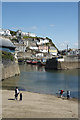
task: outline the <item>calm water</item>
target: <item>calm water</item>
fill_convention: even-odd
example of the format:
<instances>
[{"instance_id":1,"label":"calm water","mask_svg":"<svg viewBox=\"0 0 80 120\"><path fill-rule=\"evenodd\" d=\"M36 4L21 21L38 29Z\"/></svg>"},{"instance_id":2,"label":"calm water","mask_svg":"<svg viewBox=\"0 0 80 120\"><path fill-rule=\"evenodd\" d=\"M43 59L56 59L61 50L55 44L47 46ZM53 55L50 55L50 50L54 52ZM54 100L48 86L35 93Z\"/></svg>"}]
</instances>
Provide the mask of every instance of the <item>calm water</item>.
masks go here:
<instances>
[{"instance_id":1,"label":"calm water","mask_svg":"<svg viewBox=\"0 0 80 120\"><path fill-rule=\"evenodd\" d=\"M58 70L48 71L50 70L46 71L43 65L43 67L40 67L36 65L32 65L22 64L23 65L19 65L21 72L19 76L14 77L7 79L3 81L2 80L2 85L3 89L13 89L17 86L18 86L20 90L30 91L35 92L41 93L52 94L57 95L55 94L59 91L57 90L63 89L65 92L64 96L65 94L66 96L66 91L69 90L71 91L71 96L74 97L78 97L78 80L80 77L80 75L78 74L80 71L79 69L75 70Z\"/></svg>"}]
</instances>

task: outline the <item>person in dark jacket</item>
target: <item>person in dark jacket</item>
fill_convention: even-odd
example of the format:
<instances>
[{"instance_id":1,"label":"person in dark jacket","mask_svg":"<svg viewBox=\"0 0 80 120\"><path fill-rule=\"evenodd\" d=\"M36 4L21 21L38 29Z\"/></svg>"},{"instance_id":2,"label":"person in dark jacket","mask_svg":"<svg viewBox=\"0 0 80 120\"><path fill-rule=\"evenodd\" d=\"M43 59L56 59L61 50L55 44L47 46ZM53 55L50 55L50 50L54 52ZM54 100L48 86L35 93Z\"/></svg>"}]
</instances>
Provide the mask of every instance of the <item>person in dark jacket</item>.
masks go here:
<instances>
[{"instance_id":1,"label":"person in dark jacket","mask_svg":"<svg viewBox=\"0 0 80 120\"><path fill-rule=\"evenodd\" d=\"M18 87L16 87L15 90L15 100L17 100L19 92Z\"/></svg>"},{"instance_id":2,"label":"person in dark jacket","mask_svg":"<svg viewBox=\"0 0 80 120\"><path fill-rule=\"evenodd\" d=\"M68 89L67 94L67 99L70 99L70 91Z\"/></svg>"}]
</instances>

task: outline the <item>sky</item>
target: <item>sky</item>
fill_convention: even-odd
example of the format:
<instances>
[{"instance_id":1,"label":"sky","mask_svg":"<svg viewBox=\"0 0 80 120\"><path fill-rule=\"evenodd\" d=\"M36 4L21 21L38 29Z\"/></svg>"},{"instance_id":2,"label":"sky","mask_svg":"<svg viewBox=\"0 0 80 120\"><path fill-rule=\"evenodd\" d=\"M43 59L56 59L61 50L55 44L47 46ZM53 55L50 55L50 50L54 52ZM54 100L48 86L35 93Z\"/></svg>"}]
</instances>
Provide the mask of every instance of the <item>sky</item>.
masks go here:
<instances>
[{"instance_id":1,"label":"sky","mask_svg":"<svg viewBox=\"0 0 80 120\"><path fill-rule=\"evenodd\" d=\"M20 29L24 32L29 32L34 33L37 35L35 36L44 37L49 37L53 42L59 50L62 50L67 48L67 43L70 49L71 48L78 48L78 3L76 2L3 2L2 5L2 28L4 29L8 29L16 31L19 29Z\"/></svg>"}]
</instances>

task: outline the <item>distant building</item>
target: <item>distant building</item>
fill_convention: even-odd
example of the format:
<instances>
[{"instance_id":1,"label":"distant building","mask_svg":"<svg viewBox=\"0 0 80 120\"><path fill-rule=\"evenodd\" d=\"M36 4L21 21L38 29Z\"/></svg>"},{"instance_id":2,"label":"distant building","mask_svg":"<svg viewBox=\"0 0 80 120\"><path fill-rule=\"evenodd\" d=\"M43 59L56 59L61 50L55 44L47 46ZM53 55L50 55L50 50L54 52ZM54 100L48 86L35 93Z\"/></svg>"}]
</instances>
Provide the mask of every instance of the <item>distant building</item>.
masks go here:
<instances>
[{"instance_id":1,"label":"distant building","mask_svg":"<svg viewBox=\"0 0 80 120\"><path fill-rule=\"evenodd\" d=\"M80 55L80 49L71 49L69 53L68 51L68 55Z\"/></svg>"},{"instance_id":2,"label":"distant building","mask_svg":"<svg viewBox=\"0 0 80 120\"><path fill-rule=\"evenodd\" d=\"M17 37L21 35L22 37L27 36L32 37L36 37L36 34L28 32L23 32L20 30L18 30L16 34Z\"/></svg>"},{"instance_id":3,"label":"distant building","mask_svg":"<svg viewBox=\"0 0 80 120\"><path fill-rule=\"evenodd\" d=\"M0 27L0 35L3 36L11 36L10 31L11 30L6 29L8 30L4 29L1 29Z\"/></svg>"},{"instance_id":4,"label":"distant building","mask_svg":"<svg viewBox=\"0 0 80 120\"><path fill-rule=\"evenodd\" d=\"M28 32L28 36L35 37L36 37L36 34Z\"/></svg>"},{"instance_id":5,"label":"distant building","mask_svg":"<svg viewBox=\"0 0 80 120\"><path fill-rule=\"evenodd\" d=\"M44 54L42 53L38 53L37 52L36 57L44 57Z\"/></svg>"},{"instance_id":6,"label":"distant building","mask_svg":"<svg viewBox=\"0 0 80 120\"><path fill-rule=\"evenodd\" d=\"M36 46L30 46L29 48L33 50L34 50L38 51L38 47Z\"/></svg>"},{"instance_id":7,"label":"distant building","mask_svg":"<svg viewBox=\"0 0 80 120\"><path fill-rule=\"evenodd\" d=\"M49 48L49 53L54 56L57 56L58 52L56 48L52 46Z\"/></svg>"},{"instance_id":8,"label":"distant building","mask_svg":"<svg viewBox=\"0 0 80 120\"><path fill-rule=\"evenodd\" d=\"M40 45L42 46L38 46L38 50L41 52L46 53L48 53L48 46L44 45Z\"/></svg>"},{"instance_id":9,"label":"distant building","mask_svg":"<svg viewBox=\"0 0 80 120\"><path fill-rule=\"evenodd\" d=\"M28 33L24 32L22 32L22 36L28 36Z\"/></svg>"},{"instance_id":10,"label":"distant building","mask_svg":"<svg viewBox=\"0 0 80 120\"><path fill-rule=\"evenodd\" d=\"M26 50L26 45L20 44L19 43L15 43L16 49L14 50L18 53L19 52L25 52Z\"/></svg>"},{"instance_id":11,"label":"distant building","mask_svg":"<svg viewBox=\"0 0 80 120\"><path fill-rule=\"evenodd\" d=\"M8 39L0 37L0 50L8 52L15 52L15 48L16 48L12 42Z\"/></svg>"},{"instance_id":12,"label":"distant building","mask_svg":"<svg viewBox=\"0 0 80 120\"><path fill-rule=\"evenodd\" d=\"M38 42L37 41L37 45L41 45L44 44L49 43L49 40L45 38L40 38Z\"/></svg>"},{"instance_id":13,"label":"distant building","mask_svg":"<svg viewBox=\"0 0 80 120\"><path fill-rule=\"evenodd\" d=\"M4 31L0 28L0 35L4 36L2 35L4 35Z\"/></svg>"},{"instance_id":14,"label":"distant building","mask_svg":"<svg viewBox=\"0 0 80 120\"><path fill-rule=\"evenodd\" d=\"M4 30L5 36L11 36L10 31L11 30L6 29L8 30Z\"/></svg>"},{"instance_id":15,"label":"distant building","mask_svg":"<svg viewBox=\"0 0 80 120\"><path fill-rule=\"evenodd\" d=\"M16 35L18 37L22 36L22 31L21 30L17 30Z\"/></svg>"}]
</instances>

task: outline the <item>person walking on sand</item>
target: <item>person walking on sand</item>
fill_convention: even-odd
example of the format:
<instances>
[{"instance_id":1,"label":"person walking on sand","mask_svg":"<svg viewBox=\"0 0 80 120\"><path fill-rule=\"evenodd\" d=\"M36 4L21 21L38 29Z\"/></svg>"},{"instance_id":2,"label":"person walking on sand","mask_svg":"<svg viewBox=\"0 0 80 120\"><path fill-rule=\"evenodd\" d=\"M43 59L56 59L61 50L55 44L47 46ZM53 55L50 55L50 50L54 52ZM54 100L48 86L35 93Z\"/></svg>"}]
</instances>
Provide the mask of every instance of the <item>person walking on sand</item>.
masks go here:
<instances>
[{"instance_id":1,"label":"person walking on sand","mask_svg":"<svg viewBox=\"0 0 80 120\"><path fill-rule=\"evenodd\" d=\"M16 87L15 90L15 100L17 100L19 92L18 87Z\"/></svg>"}]
</instances>

